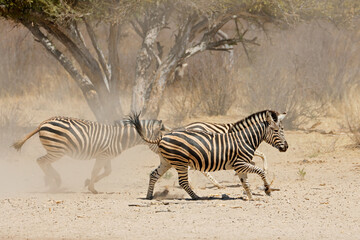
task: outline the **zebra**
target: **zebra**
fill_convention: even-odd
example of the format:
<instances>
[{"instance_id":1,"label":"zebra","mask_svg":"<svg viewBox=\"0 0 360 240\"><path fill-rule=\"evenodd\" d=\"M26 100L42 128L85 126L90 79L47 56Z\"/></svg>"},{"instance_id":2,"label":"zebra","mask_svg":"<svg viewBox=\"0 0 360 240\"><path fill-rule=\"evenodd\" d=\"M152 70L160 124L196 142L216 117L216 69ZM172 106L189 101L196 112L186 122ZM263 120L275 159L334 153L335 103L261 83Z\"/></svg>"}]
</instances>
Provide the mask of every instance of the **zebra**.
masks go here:
<instances>
[{"instance_id":1,"label":"zebra","mask_svg":"<svg viewBox=\"0 0 360 240\"><path fill-rule=\"evenodd\" d=\"M47 153L36 160L45 175L45 183L50 186L53 191L61 186L61 178L58 172L53 168L51 164L66 155L76 159L85 160L96 159L90 178L85 181L85 184L92 193L98 193L94 186L94 184L111 173L111 160L123 151L136 145L145 143L139 136L134 128L126 121L117 121L113 124L104 124L97 122L67 117L53 117L42 122L37 128L22 139L14 143L13 147L19 151L25 142L34 135L38 133L41 142ZM160 132L165 130L165 127L161 120L143 120L139 123L144 129L144 134L150 137L156 137L160 135ZM157 152L157 146L148 144L152 151ZM101 169L105 170L100 174Z\"/></svg>"},{"instance_id":2,"label":"zebra","mask_svg":"<svg viewBox=\"0 0 360 240\"><path fill-rule=\"evenodd\" d=\"M145 143L137 133L134 127L126 121L117 121L112 125L108 125L86 120L67 117L53 117L44 121L32 132L23 139L13 144L13 147L19 151L25 142L34 135L39 132L39 137L42 144L47 152L47 154L37 159L37 162L45 175L45 181L46 185L50 185L51 190L55 190L59 188L61 184L61 178L59 174L51 165L54 162L66 155L77 159L84 160L96 159L91 175L91 179L86 179L85 184L92 193L98 193L94 186L94 184L111 173L111 160L124 151L134 146L142 144L147 144L151 151L158 154L158 150L156 145ZM142 120L140 124L144 127L147 135L153 137L158 137L161 131L170 131L171 129L165 126L161 120ZM203 174L216 186L220 188L222 186L208 173ZM103 168L103 173L99 173Z\"/></svg>"},{"instance_id":3,"label":"zebra","mask_svg":"<svg viewBox=\"0 0 360 240\"><path fill-rule=\"evenodd\" d=\"M168 170L173 166L178 173L178 178L179 184L190 196L194 200L200 199L190 187L188 183L188 166L203 172L208 172L234 169L239 177L247 195L248 200L252 200L252 195L248 183L247 178L244 179L243 173L256 173L261 177L264 183L265 194L270 195L272 190L266 178L265 172L260 168L251 164L255 151L263 140L281 152L287 151L288 145L284 135L284 129L281 121L285 118L286 113L281 114L275 111L269 110L265 110L253 114L245 118L234 124L232 131L227 133L212 133L204 131L188 130L173 131L165 134L153 140L146 137L139 120L139 114L133 113L128 119L130 123L134 125L140 136L147 142L158 146L161 155L160 164L150 175L149 185L146 199L152 199L154 187L157 180Z\"/></svg>"},{"instance_id":4,"label":"zebra","mask_svg":"<svg viewBox=\"0 0 360 240\"><path fill-rule=\"evenodd\" d=\"M190 130L194 130L210 132L217 133L227 133L232 131L235 123L219 123L199 122L195 122L187 125L183 128ZM255 150L254 156L261 158L263 162L263 169L267 174L268 168L267 160L265 154L257 150ZM256 164L252 162L254 166Z\"/></svg>"},{"instance_id":5,"label":"zebra","mask_svg":"<svg viewBox=\"0 0 360 240\"><path fill-rule=\"evenodd\" d=\"M220 123L198 122L188 124L183 128L189 130L203 131L215 133L227 133L233 130L233 127L235 123L224 123L226 124ZM254 154L254 158L256 156L262 159L263 163L263 169L266 174L268 169L267 166L267 160L265 154L257 150L255 150ZM212 183L214 185L220 189L221 188L226 188L220 184L210 173L206 172L202 172L204 176L208 178ZM242 179L246 179L247 175L243 173L242 178ZM256 164L252 161L251 160L251 164L255 165ZM190 176L189 179L190 181Z\"/></svg>"}]
</instances>

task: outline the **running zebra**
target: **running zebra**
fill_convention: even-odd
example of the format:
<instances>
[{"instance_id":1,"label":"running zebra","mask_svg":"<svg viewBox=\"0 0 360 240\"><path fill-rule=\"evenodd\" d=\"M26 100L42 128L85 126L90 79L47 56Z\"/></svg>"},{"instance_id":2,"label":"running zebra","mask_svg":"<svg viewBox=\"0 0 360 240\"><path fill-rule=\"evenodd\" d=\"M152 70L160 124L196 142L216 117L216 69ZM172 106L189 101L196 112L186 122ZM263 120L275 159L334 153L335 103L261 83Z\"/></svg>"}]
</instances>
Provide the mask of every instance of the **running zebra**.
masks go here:
<instances>
[{"instance_id":1,"label":"running zebra","mask_svg":"<svg viewBox=\"0 0 360 240\"><path fill-rule=\"evenodd\" d=\"M214 133L227 133L232 131L233 130L237 130L233 128L235 123L228 123L224 124L220 123L196 122L188 124L184 128L184 129L189 130L202 131ZM261 158L263 162L263 169L267 174L267 162L265 154L257 150L255 150L254 157L256 156ZM207 172L202 172L204 176L208 178L212 183L214 185L220 189L221 188L226 188L223 186L214 178ZM246 180L247 180L247 175L246 173L242 173L242 175L241 179ZM251 164L255 165L255 162L251 161ZM189 182L190 182L190 177L188 178Z\"/></svg>"},{"instance_id":2,"label":"running zebra","mask_svg":"<svg viewBox=\"0 0 360 240\"><path fill-rule=\"evenodd\" d=\"M264 183L266 195L270 195L272 190L266 179L264 171L260 168L251 164L255 151L263 140L283 153L287 150L288 146L284 136L282 121L287 113L280 114L276 111L266 110L251 115L235 124L230 132L219 134L193 130L186 130L170 132L154 140L151 140L145 136L138 114L134 114L128 119L135 127L140 136L147 142L158 146L161 157L160 165L150 174L150 178L147 199L152 199L153 195L154 186L157 180L169 169L173 167L177 170L178 174L179 185L189 194L192 199L199 199L199 197L193 192L188 183L188 166L194 169L204 172L208 172L234 169L241 181L249 200L252 200L252 196L246 177L244 180L244 174L251 173L256 173L261 177Z\"/></svg>"},{"instance_id":3,"label":"running zebra","mask_svg":"<svg viewBox=\"0 0 360 240\"><path fill-rule=\"evenodd\" d=\"M203 131L215 133L227 133L233 131L231 130L236 130L233 126L237 123L228 123L224 124L220 123L197 122L194 122L184 127L185 129L192 130ZM255 150L254 156L256 156L262 159L263 163L263 170L264 170L266 174L268 169L267 160L265 154L257 150ZM252 161L253 165L255 165L254 161L253 163Z\"/></svg>"},{"instance_id":4,"label":"running zebra","mask_svg":"<svg viewBox=\"0 0 360 240\"><path fill-rule=\"evenodd\" d=\"M136 132L135 128L126 121L118 121L112 125L66 117L53 117L43 122L32 132L23 139L13 144L13 147L19 151L24 143L35 134L39 133L40 140L47 152L45 155L37 159L37 162L45 174L45 183L54 190L60 187L61 183L61 178L58 172L50 165L65 155L82 160L96 159L95 164L92 171L90 180L86 180L85 184L92 193L97 193L94 187L94 184L111 173L111 160L123 151L136 145L145 143ZM139 123L144 131L144 135L150 137L158 137L165 128L161 121L157 120L142 120ZM157 145L148 145L152 151L157 152ZM102 168L105 170L100 174Z\"/></svg>"}]
</instances>

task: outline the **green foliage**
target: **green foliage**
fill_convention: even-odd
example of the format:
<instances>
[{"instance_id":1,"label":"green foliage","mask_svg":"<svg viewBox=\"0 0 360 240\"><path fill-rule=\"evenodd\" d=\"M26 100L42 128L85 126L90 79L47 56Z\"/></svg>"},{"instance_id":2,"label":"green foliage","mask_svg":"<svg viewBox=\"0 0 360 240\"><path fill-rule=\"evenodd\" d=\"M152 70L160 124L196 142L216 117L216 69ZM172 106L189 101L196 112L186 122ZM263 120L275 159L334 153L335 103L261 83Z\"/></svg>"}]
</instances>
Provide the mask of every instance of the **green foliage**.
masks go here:
<instances>
[{"instance_id":1,"label":"green foliage","mask_svg":"<svg viewBox=\"0 0 360 240\"><path fill-rule=\"evenodd\" d=\"M9 17L14 20L18 20L22 18L31 18L32 14L37 14L49 20L63 23L72 19L78 19L83 17L92 18L102 21L123 21L128 19L145 13L149 9L154 8L164 7L170 10L176 10L178 14L185 13L195 13L213 18L224 13L229 14L237 14L244 18L258 23L265 22L273 22L279 25L286 24L292 24L300 21L318 18L328 19L337 24L350 23L352 19L360 16L360 5L359 1L347 0L124 0L120 1L112 0L0 0L1 9L0 14L5 17Z\"/></svg>"}]
</instances>

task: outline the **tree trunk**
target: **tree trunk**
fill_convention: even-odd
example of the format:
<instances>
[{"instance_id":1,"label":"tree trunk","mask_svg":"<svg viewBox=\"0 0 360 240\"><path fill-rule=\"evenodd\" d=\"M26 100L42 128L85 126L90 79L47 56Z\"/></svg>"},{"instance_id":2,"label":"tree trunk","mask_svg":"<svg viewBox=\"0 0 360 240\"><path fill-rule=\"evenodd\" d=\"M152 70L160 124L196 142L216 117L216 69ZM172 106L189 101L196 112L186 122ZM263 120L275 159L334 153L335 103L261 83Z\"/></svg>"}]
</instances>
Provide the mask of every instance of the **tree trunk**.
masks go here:
<instances>
[{"instance_id":1,"label":"tree trunk","mask_svg":"<svg viewBox=\"0 0 360 240\"><path fill-rule=\"evenodd\" d=\"M120 94L120 64L118 52L118 44L120 36L120 27L118 23L110 24L110 30L108 43L109 57L110 79L110 98L112 109L108 109L108 111L113 113L112 117L114 120L118 119L123 116L123 112L121 103Z\"/></svg>"},{"instance_id":2,"label":"tree trunk","mask_svg":"<svg viewBox=\"0 0 360 240\"><path fill-rule=\"evenodd\" d=\"M104 114L102 106L100 102L98 94L90 80L86 76L82 76L69 59L58 50L53 44L40 30L37 26L30 23L22 23L28 28L35 38L37 38L40 42L53 57L60 62L60 63L64 68L76 82L80 88L88 104L95 116L97 120L101 121L105 120L104 118Z\"/></svg>"},{"instance_id":3,"label":"tree trunk","mask_svg":"<svg viewBox=\"0 0 360 240\"><path fill-rule=\"evenodd\" d=\"M92 95L96 94L96 96L98 103L94 105L89 105L98 119L104 122L111 122L122 117L123 115L119 99L118 101L114 101L113 96L118 93L118 89L110 90L108 75L110 75L109 69L101 50L98 45L95 35L90 25L86 26L94 48L99 60L99 62L91 54L80 35L76 32L76 28L72 27L62 29L58 26L43 20L39 20L41 26L60 41L69 51L79 65L83 72L84 78L88 78L89 82L93 85ZM117 55L116 45L114 44L119 39L115 36L114 41L115 42L108 46L113 46L112 53ZM115 61L115 65L118 64L113 56L111 60ZM115 77L120 75L115 73ZM118 82L118 79L112 82ZM97 113L101 111L101 115ZM100 66L104 67L103 70ZM67 34L63 33L67 31ZM101 109L100 111L95 109ZM111 94L113 91L114 95ZM102 65L99 64L100 61Z\"/></svg>"},{"instance_id":4,"label":"tree trunk","mask_svg":"<svg viewBox=\"0 0 360 240\"><path fill-rule=\"evenodd\" d=\"M114 111L116 108L119 109L111 99L110 91L106 85L107 81L106 77L101 68L98 62L91 54L84 44L80 39L75 39L74 41L70 38L55 25L49 24L46 25L47 22L43 22L42 26L59 40L70 52L74 58L81 68L84 74L90 79L93 84L95 90L101 105L102 113L101 119L105 122L111 122L123 116L121 110ZM96 50L97 47L96 42L92 42L95 46L93 45ZM65 29L65 31L71 31L71 29ZM91 106L92 109L95 108Z\"/></svg>"},{"instance_id":5,"label":"tree trunk","mask_svg":"<svg viewBox=\"0 0 360 240\"><path fill-rule=\"evenodd\" d=\"M156 61L156 67L158 67L161 63L160 57L155 52L154 48L156 40L162 28L166 25L165 16L165 12L157 11L153 12L149 12L145 18L143 23L137 22L141 25L141 29L139 29L133 24L135 30L143 39L142 46L137 55L136 63L135 84L133 88L133 93L131 110L135 112L139 112L144 108L147 97L146 95L149 88L151 88L152 81L148 79L153 75L150 73L150 69L153 59L157 60Z\"/></svg>"},{"instance_id":6,"label":"tree trunk","mask_svg":"<svg viewBox=\"0 0 360 240\"><path fill-rule=\"evenodd\" d=\"M158 69L154 78L153 85L152 87L148 89L148 93L145 95L148 95L147 99L146 104L143 109L143 112L146 117L156 119L158 116L160 111L160 107L164 92L167 81L169 80L173 73L176 67L177 62L175 58L171 58L170 60L160 66L160 68Z\"/></svg>"},{"instance_id":7,"label":"tree trunk","mask_svg":"<svg viewBox=\"0 0 360 240\"><path fill-rule=\"evenodd\" d=\"M151 85L148 89L146 96L146 104L143 109L146 116L150 118L157 118L160 111L160 107L163 96L164 91L167 83L174 75L173 74L176 68L182 64L181 60L183 59L191 36L191 31L193 26L197 19L196 15L190 15L184 25L180 28L176 37L174 45L165 61L161 63L154 76Z\"/></svg>"}]
</instances>

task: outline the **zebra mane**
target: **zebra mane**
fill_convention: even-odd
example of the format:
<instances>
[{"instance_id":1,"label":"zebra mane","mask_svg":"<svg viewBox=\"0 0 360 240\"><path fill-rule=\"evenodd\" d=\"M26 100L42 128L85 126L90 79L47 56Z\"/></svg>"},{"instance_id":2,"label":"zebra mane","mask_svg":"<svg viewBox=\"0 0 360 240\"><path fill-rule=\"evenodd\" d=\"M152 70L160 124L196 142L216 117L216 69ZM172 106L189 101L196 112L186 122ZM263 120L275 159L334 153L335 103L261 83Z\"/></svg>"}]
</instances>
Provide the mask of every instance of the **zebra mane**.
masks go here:
<instances>
[{"instance_id":1,"label":"zebra mane","mask_svg":"<svg viewBox=\"0 0 360 240\"><path fill-rule=\"evenodd\" d=\"M162 124L162 121L160 120L154 119L150 119L148 120L140 120L140 123L142 127L153 127L154 124L158 123ZM114 123L115 126L119 126L123 127L128 126L133 126L128 119L124 119L122 120L115 120Z\"/></svg>"},{"instance_id":2,"label":"zebra mane","mask_svg":"<svg viewBox=\"0 0 360 240\"><path fill-rule=\"evenodd\" d=\"M241 129L242 126L251 125L253 125L253 120L255 120L255 122L259 122L260 119L260 122L266 122L266 112L269 111L274 121L277 122L278 118L278 114L276 111L270 110L264 110L259 112L251 114L251 115L234 123L232 127L232 128L229 129L229 132L232 132ZM245 124L246 123L248 124Z\"/></svg>"}]
</instances>

